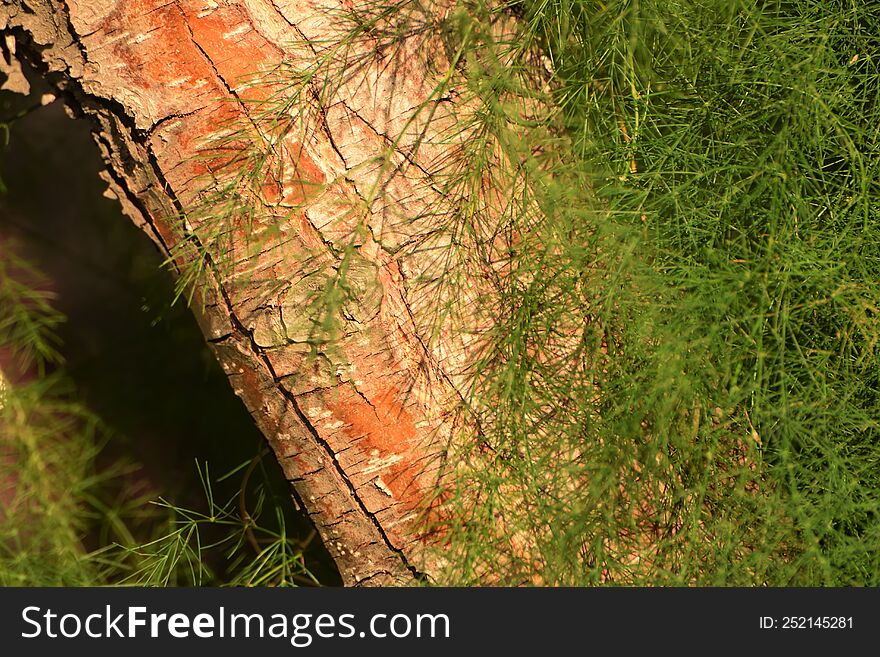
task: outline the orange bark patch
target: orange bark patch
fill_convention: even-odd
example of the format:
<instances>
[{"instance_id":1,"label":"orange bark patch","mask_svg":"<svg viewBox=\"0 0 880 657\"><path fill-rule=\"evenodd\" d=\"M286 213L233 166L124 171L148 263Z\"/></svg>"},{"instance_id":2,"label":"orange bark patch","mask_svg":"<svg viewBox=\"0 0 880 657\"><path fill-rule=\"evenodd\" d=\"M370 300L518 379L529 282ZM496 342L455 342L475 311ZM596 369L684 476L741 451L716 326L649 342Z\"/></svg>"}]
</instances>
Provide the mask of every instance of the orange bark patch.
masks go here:
<instances>
[{"instance_id":1,"label":"orange bark patch","mask_svg":"<svg viewBox=\"0 0 880 657\"><path fill-rule=\"evenodd\" d=\"M298 213L294 218L294 225L306 248L316 251L320 249L325 249L324 244L320 234L315 230L303 213Z\"/></svg>"},{"instance_id":2,"label":"orange bark patch","mask_svg":"<svg viewBox=\"0 0 880 657\"><path fill-rule=\"evenodd\" d=\"M94 23L94 29L83 38L91 60L97 68L96 81L106 88L106 92L136 110L139 126L146 127L168 116L185 113L201 107L225 93L218 81L210 64L192 41L190 30L178 6L172 3L162 4L153 0L136 0L118 3L112 11L101 17L93 7L87 17L81 7L71 17L79 30ZM76 23L78 16L85 21L85 25Z\"/></svg>"},{"instance_id":3,"label":"orange bark patch","mask_svg":"<svg viewBox=\"0 0 880 657\"><path fill-rule=\"evenodd\" d=\"M269 171L262 190L264 198L268 204L296 207L313 198L322 191L325 175L300 143L287 139L280 151L281 161L269 166Z\"/></svg>"},{"instance_id":4,"label":"orange bark patch","mask_svg":"<svg viewBox=\"0 0 880 657\"><path fill-rule=\"evenodd\" d=\"M262 70L268 70L282 60L282 51L255 30L246 11L237 5L206 11L205 3L196 1L164 2L160 0L130 0L114 3L90 3L68 0L72 23L82 36L91 61L96 68L92 78L104 88L103 92L135 110L139 128L146 128L166 117L189 113L230 94L225 87L232 88L237 95L248 100L263 100L273 93L273 86L266 84L248 85L247 78Z\"/></svg>"},{"instance_id":5,"label":"orange bark patch","mask_svg":"<svg viewBox=\"0 0 880 657\"><path fill-rule=\"evenodd\" d=\"M419 436L412 417L400 402L401 391L392 385L383 389L369 400L360 395L349 385L343 385L328 396L333 399L326 404L333 416L344 423L339 432L345 439L346 446L356 443L359 450L369 456L362 469L369 470L371 462L386 464L375 472L392 494L395 501L409 508L416 508L422 501L421 490L416 480L419 473L413 454Z\"/></svg>"},{"instance_id":6,"label":"orange bark patch","mask_svg":"<svg viewBox=\"0 0 880 657\"><path fill-rule=\"evenodd\" d=\"M225 173L231 176L245 142L225 141L221 144L217 141L218 135L223 136L223 130L232 128L244 116L236 103L218 102L198 112L165 122L151 135L150 145L155 156L165 172L166 178L180 198L187 204L192 200L188 195L204 188L210 174L221 175Z\"/></svg>"},{"instance_id":7,"label":"orange bark patch","mask_svg":"<svg viewBox=\"0 0 880 657\"><path fill-rule=\"evenodd\" d=\"M271 89L263 84L249 84L255 74L280 62L282 55L281 51L254 29L246 12L239 6L222 7L210 12L204 11L204 3L187 3L186 20L192 32L192 38L210 59L218 74L241 96L249 100L265 100L271 93Z\"/></svg>"},{"instance_id":8,"label":"orange bark patch","mask_svg":"<svg viewBox=\"0 0 880 657\"><path fill-rule=\"evenodd\" d=\"M285 145L284 151L286 158L283 185L283 192L284 196L280 203L290 206L296 206L316 196L322 190L321 186L326 179L324 174L301 144L289 140Z\"/></svg>"}]
</instances>

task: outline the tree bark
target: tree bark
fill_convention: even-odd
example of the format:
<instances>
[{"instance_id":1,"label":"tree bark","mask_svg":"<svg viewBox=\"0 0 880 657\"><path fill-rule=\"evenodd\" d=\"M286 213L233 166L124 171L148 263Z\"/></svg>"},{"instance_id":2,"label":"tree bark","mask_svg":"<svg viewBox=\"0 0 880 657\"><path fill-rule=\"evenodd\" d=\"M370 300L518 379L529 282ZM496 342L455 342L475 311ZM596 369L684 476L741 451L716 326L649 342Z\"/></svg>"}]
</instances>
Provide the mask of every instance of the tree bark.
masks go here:
<instances>
[{"instance_id":1,"label":"tree bark","mask_svg":"<svg viewBox=\"0 0 880 657\"><path fill-rule=\"evenodd\" d=\"M266 437L292 486L294 499L308 511L348 585L410 584L439 568L420 531L422 515L433 493L460 397L456 375L465 353L450 338L431 343L413 313L428 300L414 298L409 276L430 266L401 246L426 227L418 225L419 209L442 200L431 197L426 161L443 157L443 147L424 137L430 126L410 126L411 108L431 99L436 80L450 66L425 38L401 44L393 57L377 53L364 68L364 78L342 85L322 108L316 129L283 156L295 159L267 193L279 236L227 275L215 267L211 285L195 308L201 327L231 382ZM107 181L127 214L168 255L182 262L178 247L187 242L171 221L198 197L207 164L198 157L206 139L211 139L230 120L254 121L254 103L274 91L270 83L246 86L242 77L302 56L302 42L328 37L333 28L316 3L305 0L3 0L0 23L42 66L46 76L73 110L90 118L107 168ZM307 272L303 263L318 260L338 266L341 246L354 232L341 205L370 197L371 159L391 149L405 171L382 200L367 207L362 237L354 243L361 306L348 314L341 340L316 355L295 329L296 299L291 296ZM307 196L309 182L322 191L299 211L283 208L286 197ZM246 252L245 235L233 239L232 246ZM269 294L257 279L278 283Z\"/></svg>"}]
</instances>

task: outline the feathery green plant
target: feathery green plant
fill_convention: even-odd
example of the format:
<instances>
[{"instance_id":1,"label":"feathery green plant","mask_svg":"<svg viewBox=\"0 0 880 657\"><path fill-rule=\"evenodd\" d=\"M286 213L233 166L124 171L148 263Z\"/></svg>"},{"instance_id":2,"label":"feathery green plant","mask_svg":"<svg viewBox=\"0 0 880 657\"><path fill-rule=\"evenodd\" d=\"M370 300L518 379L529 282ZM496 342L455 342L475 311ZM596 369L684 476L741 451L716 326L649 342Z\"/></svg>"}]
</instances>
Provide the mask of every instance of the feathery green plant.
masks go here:
<instances>
[{"instance_id":1,"label":"feathery green plant","mask_svg":"<svg viewBox=\"0 0 880 657\"><path fill-rule=\"evenodd\" d=\"M268 450L264 448L249 462L215 480L211 478L207 465L198 468L208 506L204 511L182 508L160 498L158 505L169 512L169 531L146 543L130 545L125 551L136 556L137 565L121 582L145 586L192 586L215 585L246 586L317 586L322 585L307 568L302 554L314 534L306 542L289 534L286 527L284 502L274 498L267 484L268 478L262 469L263 479L251 488L251 477L258 468L262 468ZM215 484L244 470L237 496L221 505L215 498L213 488ZM252 508L248 508L249 495L253 498ZM265 514L274 516L267 520Z\"/></svg>"},{"instance_id":2,"label":"feathery green plant","mask_svg":"<svg viewBox=\"0 0 880 657\"><path fill-rule=\"evenodd\" d=\"M41 289L42 275L5 243L0 264L0 353L5 371L0 370L0 586L84 586L126 584L157 586L180 585L318 585L306 568L303 553L308 544L286 532L285 512L291 502L273 492L265 465L265 448L252 460L220 478L209 477L206 466L199 473L207 495L207 512L182 508L166 501L152 502L157 493L141 477L139 464L103 454L109 434L98 418L81 404L62 370L55 330L64 319L52 306L50 293ZM220 505L214 500L212 487L244 470L234 504ZM35 374L24 384L12 378L29 371Z\"/></svg>"},{"instance_id":3,"label":"feathery green plant","mask_svg":"<svg viewBox=\"0 0 880 657\"><path fill-rule=\"evenodd\" d=\"M32 364L42 372L48 362L58 362L57 340L53 331L64 319L50 304L51 294L40 290L26 280L39 280L39 274L29 262L17 255L12 248L4 245L0 262L0 334L0 345L8 349L12 366L25 367Z\"/></svg>"},{"instance_id":4,"label":"feathery green plant","mask_svg":"<svg viewBox=\"0 0 880 657\"><path fill-rule=\"evenodd\" d=\"M154 503L155 491L135 493L130 476L138 469L121 461L99 467L97 460L102 449L98 420L75 402L67 401L71 391L54 376L23 386L5 387L0 412L3 439L0 451L0 586L184 585L288 586L321 584L306 568L303 552L308 545L285 529L285 510L290 501L277 499L270 491L266 478L250 481L256 468L263 465L264 451L237 470L247 469L238 495L226 505L216 503L211 487L236 471L213 481L204 467L200 472L207 497L207 510L183 508L161 499Z\"/></svg>"},{"instance_id":5,"label":"feathery green plant","mask_svg":"<svg viewBox=\"0 0 880 657\"><path fill-rule=\"evenodd\" d=\"M0 424L3 434L0 450L0 487L3 503L0 513L0 585L84 585L96 581L97 569L83 557L87 551L81 543L85 519L79 504L81 494L95 483L91 465L95 455L93 418L84 415L81 408L57 396L57 381L41 381L27 386L5 387L0 404ZM77 440L65 440L69 435Z\"/></svg>"},{"instance_id":6,"label":"feathery green plant","mask_svg":"<svg viewBox=\"0 0 880 657\"><path fill-rule=\"evenodd\" d=\"M54 329L64 318L50 305L51 294L39 288L40 274L8 244L4 244L0 266L0 346L6 372L0 371L0 541L0 585L81 585L94 582L100 570L85 557L86 551L81 541L86 525L81 499L96 486L100 479L93 470L93 462L98 450L98 420L70 398L69 386L57 375L46 374L46 365L60 361ZM11 378L32 369L40 376L28 383L15 383Z\"/></svg>"}]
</instances>

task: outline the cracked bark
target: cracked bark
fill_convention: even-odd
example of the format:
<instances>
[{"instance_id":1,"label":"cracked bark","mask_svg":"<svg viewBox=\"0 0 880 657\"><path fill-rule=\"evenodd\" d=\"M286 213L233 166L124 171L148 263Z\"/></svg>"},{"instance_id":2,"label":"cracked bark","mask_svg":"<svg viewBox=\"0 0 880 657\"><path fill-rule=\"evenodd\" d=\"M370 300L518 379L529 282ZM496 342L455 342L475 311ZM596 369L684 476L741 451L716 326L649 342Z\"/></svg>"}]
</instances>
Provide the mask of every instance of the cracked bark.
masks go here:
<instances>
[{"instance_id":1,"label":"cracked bark","mask_svg":"<svg viewBox=\"0 0 880 657\"><path fill-rule=\"evenodd\" d=\"M443 159L443 146L424 144L414 157L405 139L397 144L398 160L407 172L390 199L376 205L369 216L368 234L356 247L375 280L364 287L377 307L350 320L337 355L310 361L305 345L286 339L275 345L269 329L279 324L287 331L281 297L265 299L243 278L216 276L197 314L203 331L232 383L267 439L292 486L295 499L309 512L348 585L408 584L436 570L419 532L419 514L433 488L458 399L456 365L466 358L455 345L428 348L413 316L414 301L408 286L409 272L429 266L402 254L401 247L427 227L411 221L423 206L439 201L424 195L437 192L429 181L411 182L427 172L426 162ZM242 76L272 66L292 55L285 43L327 35L328 23L316 11L317 3L283 0L6 0L0 10L0 28L16 38L72 109L92 120L96 139L108 168L107 180L128 215L168 255L179 240L169 221L197 192L199 144L232 115L247 116L248 103L266 90L238 85ZM302 146L295 168L317 182L339 180L297 216L279 217L284 244L268 247L248 264L288 289L306 273L297 268L304 253L332 256L332 247L341 237L337 222L326 220L338 199L348 193L364 199L370 184L368 164L406 124L409 110L427 98L434 83L422 56L403 45L404 58L393 66L382 64L369 69L370 85L342 85L337 103L322 109L323 129Z\"/></svg>"}]
</instances>

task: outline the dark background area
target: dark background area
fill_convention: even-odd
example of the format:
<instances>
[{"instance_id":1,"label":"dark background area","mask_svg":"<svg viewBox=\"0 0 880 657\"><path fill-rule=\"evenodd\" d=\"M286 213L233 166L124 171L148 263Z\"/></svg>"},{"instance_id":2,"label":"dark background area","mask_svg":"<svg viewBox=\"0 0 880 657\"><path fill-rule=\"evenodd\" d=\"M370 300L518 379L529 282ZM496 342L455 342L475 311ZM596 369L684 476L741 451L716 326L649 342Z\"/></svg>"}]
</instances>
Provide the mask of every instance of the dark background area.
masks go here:
<instances>
[{"instance_id":1,"label":"dark background area","mask_svg":"<svg viewBox=\"0 0 880 657\"><path fill-rule=\"evenodd\" d=\"M7 144L0 138L0 175L7 191L0 196L0 235L46 275L48 287L58 296L54 306L68 318L59 330L66 372L83 402L107 424L111 438L101 457L109 463L122 455L137 464L127 481L130 487L157 491L177 506L196 509L206 504L196 464L206 462L215 478L253 459L266 443L212 355L183 299L174 304L174 283L155 245L122 214L117 200L104 196L107 184L98 177L104 167L91 136L88 120L69 118L60 99L39 107L39 98L49 90L31 71L32 92L29 97L0 90L0 123L29 110L12 124ZM307 537L313 528L309 520L294 510L287 483L271 454L263 460L276 503L283 506L287 529ZM322 583L335 584L339 577L319 540L310 541L306 563ZM241 476L215 484L215 496L220 503L235 497ZM212 565L222 572L222 562Z\"/></svg>"}]
</instances>

